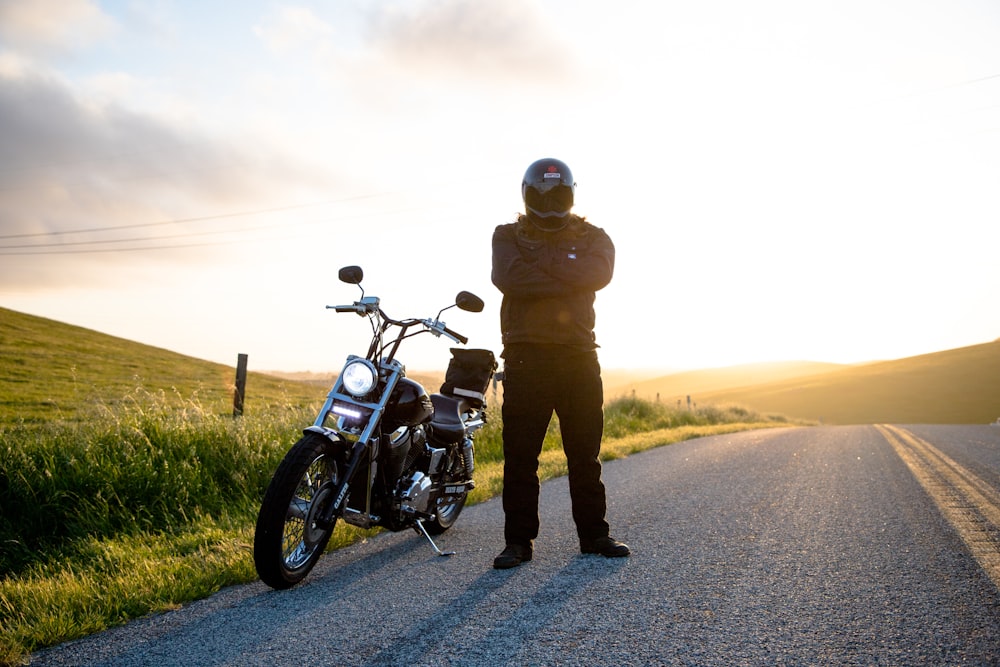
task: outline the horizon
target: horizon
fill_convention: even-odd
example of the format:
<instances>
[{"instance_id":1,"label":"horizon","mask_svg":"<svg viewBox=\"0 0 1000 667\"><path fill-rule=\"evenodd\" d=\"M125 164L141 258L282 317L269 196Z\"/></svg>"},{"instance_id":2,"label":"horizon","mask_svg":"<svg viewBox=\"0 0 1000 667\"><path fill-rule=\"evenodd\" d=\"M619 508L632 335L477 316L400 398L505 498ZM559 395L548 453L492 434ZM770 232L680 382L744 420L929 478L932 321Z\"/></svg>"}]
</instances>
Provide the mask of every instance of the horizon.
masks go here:
<instances>
[{"instance_id":1,"label":"horizon","mask_svg":"<svg viewBox=\"0 0 1000 667\"><path fill-rule=\"evenodd\" d=\"M860 366L890 362L947 352L966 348L1000 343L1000 336L994 339L953 347L919 352L899 357L840 362L817 359L776 359L761 361L747 361L715 366L682 367L638 366L610 366L602 363L602 374L614 373L621 374L630 373L648 376L647 379L654 379L658 376L707 371L795 364L816 364L845 367ZM39 317L72 326L77 326L95 333L163 349L167 351L203 361L235 367L237 363L235 356L231 361L201 358L182 351L131 339L113 332L104 331L91 327L63 321L50 317L7 308L14 312L35 317ZM311 368L288 369L276 368L257 368L248 366L248 370L264 374L307 375L317 376L336 375L342 368L342 361L337 366L326 369L315 370ZM442 367L416 367L405 363L408 373L418 374L427 373L444 373L449 358L445 358ZM499 365L499 370L503 369L503 361L499 351L495 351ZM248 355L248 365L252 363ZM0 308L7 307L0 304Z\"/></svg>"},{"instance_id":2,"label":"horizon","mask_svg":"<svg viewBox=\"0 0 1000 667\"><path fill-rule=\"evenodd\" d=\"M758 366L771 366L787 364L816 364L843 367L862 366L897 361L973 347L992 344L1000 342L1000 338L993 340L937 350L931 350L901 357L862 360L851 362L837 362L818 359L778 359L767 361L738 362L719 366L703 366L682 368L658 367L627 367L602 365L602 373L623 373L650 374L652 378L659 374L668 374L695 373L703 371L725 370ZM319 370L301 369L297 370L275 369L253 370L263 373L274 372L292 374L312 374L319 375L339 373L342 365L330 370ZM445 359L445 365L438 368L412 367L407 365L407 373L443 373L448 365ZM498 371L503 369L502 359L497 358L500 364Z\"/></svg>"},{"instance_id":3,"label":"horizon","mask_svg":"<svg viewBox=\"0 0 1000 667\"><path fill-rule=\"evenodd\" d=\"M626 2L498 0L394 0L382 4L249 1L223 9L167 1L154 6L93 0L41 0L0 6L0 305L227 365L243 352L263 368L339 368L346 355L366 347L367 326L324 309L357 298L357 288L336 282L337 268L356 263L366 270L365 287L393 317L433 316L464 288L485 299L484 313L446 312L449 327L500 356L499 293L489 280L492 230L521 211L520 181L526 165L546 155L567 161L578 183L575 212L607 230L618 250L614 280L597 295L597 342L603 367L695 370L803 359L836 364L872 363L976 345L1000 333L1000 311L992 306L1000 286L1000 203L995 194L1000 177L1000 6L972 0L917 5L901 0L820 4L767 0L749 5L732 0L695 4ZM421 336L400 351L410 368L447 366L449 344Z\"/></svg>"}]
</instances>

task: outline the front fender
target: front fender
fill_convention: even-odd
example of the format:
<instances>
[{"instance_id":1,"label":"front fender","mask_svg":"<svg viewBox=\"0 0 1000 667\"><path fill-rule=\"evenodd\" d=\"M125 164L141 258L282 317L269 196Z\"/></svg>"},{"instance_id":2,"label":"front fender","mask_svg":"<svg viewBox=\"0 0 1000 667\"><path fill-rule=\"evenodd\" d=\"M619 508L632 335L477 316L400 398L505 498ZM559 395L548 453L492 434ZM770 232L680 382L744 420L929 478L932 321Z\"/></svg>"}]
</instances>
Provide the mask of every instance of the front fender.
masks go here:
<instances>
[{"instance_id":1,"label":"front fender","mask_svg":"<svg viewBox=\"0 0 1000 667\"><path fill-rule=\"evenodd\" d=\"M346 445L347 443L344 437L338 432L336 430L317 425L313 425L303 430L304 434L315 433L323 436L327 438L332 442L336 444Z\"/></svg>"}]
</instances>

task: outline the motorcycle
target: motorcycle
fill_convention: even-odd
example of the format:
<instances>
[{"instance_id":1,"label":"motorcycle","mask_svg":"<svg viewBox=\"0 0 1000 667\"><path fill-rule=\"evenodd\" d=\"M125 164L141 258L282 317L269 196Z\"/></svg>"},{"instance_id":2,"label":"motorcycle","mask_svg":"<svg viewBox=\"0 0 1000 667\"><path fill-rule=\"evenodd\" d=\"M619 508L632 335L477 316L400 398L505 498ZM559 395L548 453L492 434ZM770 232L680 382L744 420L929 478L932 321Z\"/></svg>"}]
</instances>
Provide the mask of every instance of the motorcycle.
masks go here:
<instances>
[{"instance_id":1,"label":"motorcycle","mask_svg":"<svg viewBox=\"0 0 1000 667\"><path fill-rule=\"evenodd\" d=\"M463 291L433 319L392 319L381 309L379 297L365 296L362 268L351 266L340 269L339 280L360 287L361 298L349 305L327 306L339 313L355 313L370 320L372 339L365 358L350 354L316 418L281 461L266 490L257 518L254 541L254 563L261 580L274 589L288 589L304 579L324 552L338 519L361 528L383 527L393 532L411 528L426 538L438 556L454 555L440 549L431 537L442 534L456 523L474 483L474 434L487 422L485 393L498 364L490 350L454 348L440 393L428 394L419 383L405 376L405 366L395 357L402 341L424 332L465 345L469 339L448 328L440 317L450 307L480 313L485 305L477 295Z\"/></svg>"}]
</instances>

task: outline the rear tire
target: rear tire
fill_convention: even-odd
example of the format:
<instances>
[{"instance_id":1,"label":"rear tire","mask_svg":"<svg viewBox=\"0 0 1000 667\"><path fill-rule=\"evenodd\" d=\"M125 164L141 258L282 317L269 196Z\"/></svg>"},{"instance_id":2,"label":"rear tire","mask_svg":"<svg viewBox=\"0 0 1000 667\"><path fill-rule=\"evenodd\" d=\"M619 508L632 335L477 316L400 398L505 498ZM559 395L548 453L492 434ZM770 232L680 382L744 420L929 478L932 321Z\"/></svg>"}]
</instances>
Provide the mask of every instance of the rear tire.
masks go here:
<instances>
[{"instance_id":1,"label":"rear tire","mask_svg":"<svg viewBox=\"0 0 1000 667\"><path fill-rule=\"evenodd\" d=\"M265 494L257 520L254 542L254 563L262 582L275 589L287 589L301 581L312 569L324 551L332 533L337 518L332 519L329 526L318 526L317 517L334 501L334 495L345 469L343 448L319 433L308 433L290 449L277 469Z\"/></svg>"},{"instance_id":2,"label":"rear tire","mask_svg":"<svg viewBox=\"0 0 1000 667\"><path fill-rule=\"evenodd\" d=\"M468 493L467 491L453 497L448 503L438 505L435 514L435 518L424 522L424 527L430 535L440 535L450 528L457 520L464 507ZM461 455L453 454L445 476L448 481L463 482L466 478L466 470Z\"/></svg>"}]
</instances>

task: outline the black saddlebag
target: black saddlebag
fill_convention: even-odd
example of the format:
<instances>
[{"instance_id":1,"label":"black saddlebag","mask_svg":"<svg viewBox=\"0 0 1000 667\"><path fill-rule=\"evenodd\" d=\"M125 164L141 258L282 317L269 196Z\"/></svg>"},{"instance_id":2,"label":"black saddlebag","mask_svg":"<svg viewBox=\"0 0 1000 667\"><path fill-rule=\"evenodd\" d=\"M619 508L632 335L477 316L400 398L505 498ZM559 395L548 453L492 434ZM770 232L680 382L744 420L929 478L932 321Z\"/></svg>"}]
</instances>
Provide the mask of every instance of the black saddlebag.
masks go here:
<instances>
[{"instance_id":1,"label":"black saddlebag","mask_svg":"<svg viewBox=\"0 0 1000 667\"><path fill-rule=\"evenodd\" d=\"M485 403L485 396L491 379L498 365L492 350L483 349L450 348L452 355L440 393L449 396L464 399L476 407L482 407Z\"/></svg>"}]
</instances>

